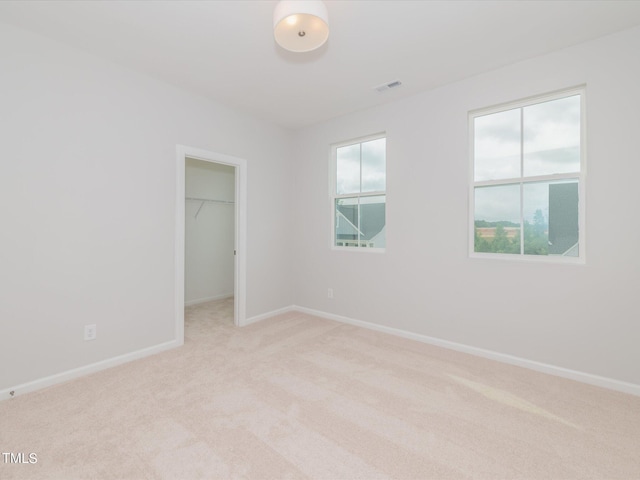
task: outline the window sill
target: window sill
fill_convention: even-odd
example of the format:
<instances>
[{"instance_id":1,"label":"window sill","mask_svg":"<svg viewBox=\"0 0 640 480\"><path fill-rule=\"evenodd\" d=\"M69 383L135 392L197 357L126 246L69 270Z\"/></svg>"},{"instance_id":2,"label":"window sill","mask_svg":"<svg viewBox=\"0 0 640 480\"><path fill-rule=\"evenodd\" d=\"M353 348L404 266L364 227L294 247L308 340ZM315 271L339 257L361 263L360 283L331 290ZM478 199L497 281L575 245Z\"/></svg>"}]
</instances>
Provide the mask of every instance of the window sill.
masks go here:
<instances>
[{"instance_id":1,"label":"window sill","mask_svg":"<svg viewBox=\"0 0 640 480\"><path fill-rule=\"evenodd\" d=\"M371 253L376 254L386 253L386 248L356 247L349 247L337 246L333 245L331 248L332 251L343 252Z\"/></svg>"},{"instance_id":2,"label":"window sill","mask_svg":"<svg viewBox=\"0 0 640 480\"><path fill-rule=\"evenodd\" d=\"M478 253L474 252L469 254L470 259L496 260L501 261L509 261L525 263L538 263L562 265L586 265L585 257L569 257L558 255L537 255L504 254L484 253Z\"/></svg>"}]
</instances>

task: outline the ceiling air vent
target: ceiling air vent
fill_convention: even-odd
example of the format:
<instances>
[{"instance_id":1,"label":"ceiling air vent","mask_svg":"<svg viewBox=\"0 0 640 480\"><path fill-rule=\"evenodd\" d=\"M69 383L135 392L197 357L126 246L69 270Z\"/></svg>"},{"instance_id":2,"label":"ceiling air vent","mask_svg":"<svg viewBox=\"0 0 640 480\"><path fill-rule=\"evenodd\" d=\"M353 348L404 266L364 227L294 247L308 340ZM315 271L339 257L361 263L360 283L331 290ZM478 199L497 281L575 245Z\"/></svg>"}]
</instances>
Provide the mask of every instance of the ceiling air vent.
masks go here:
<instances>
[{"instance_id":1,"label":"ceiling air vent","mask_svg":"<svg viewBox=\"0 0 640 480\"><path fill-rule=\"evenodd\" d=\"M400 80L396 80L374 87L374 90L378 92L378 93L382 93L391 89L396 88L402 85L402 83Z\"/></svg>"}]
</instances>

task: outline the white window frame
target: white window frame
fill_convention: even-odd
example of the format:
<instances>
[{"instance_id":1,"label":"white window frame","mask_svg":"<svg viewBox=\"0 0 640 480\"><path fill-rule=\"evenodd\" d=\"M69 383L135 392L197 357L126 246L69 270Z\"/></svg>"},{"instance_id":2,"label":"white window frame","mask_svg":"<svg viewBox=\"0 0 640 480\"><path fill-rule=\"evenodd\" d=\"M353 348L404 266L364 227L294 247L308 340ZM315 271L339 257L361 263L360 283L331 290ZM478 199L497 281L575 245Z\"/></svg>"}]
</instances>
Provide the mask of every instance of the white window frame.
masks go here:
<instances>
[{"instance_id":1,"label":"white window frame","mask_svg":"<svg viewBox=\"0 0 640 480\"><path fill-rule=\"evenodd\" d=\"M587 158L586 119L586 85L575 87L494 106L470 111L468 115L469 155L469 230L468 248L470 258L482 258L532 262L582 264L586 264L586 203L585 199L586 185ZM474 144L475 140L474 123L475 118L514 109L521 108L575 95L580 95L581 108L580 143L580 172L534 176L524 176L521 168L520 177L495 180L475 181L474 172ZM522 209L523 202L522 197L523 185L531 183L562 180L578 180L578 245L579 255L575 257L556 255L540 255L524 254L522 251L518 254L475 252L474 234L475 230L475 187L519 184L521 193L520 208ZM520 231L524 232L521 212L521 220Z\"/></svg>"},{"instance_id":2,"label":"white window frame","mask_svg":"<svg viewBox=\"0 0 640 480\"><path fill-rule=\"evenodd\" d=\"M330 233L331 235L329 240L331 250L353 252L385 253L387 247L372 247L362 248L351 246L342 246L336 245L336 216L335 201L341 198L358 198L378 196L385 196L385 229L387 222L387 213L386 166L386 153L387 149L385 149L385 191L380 191L361 193L337 194L337 148L359 144L384 138L388 141L388 137L385 131L379 133L335 143L331 145L329 185L329 197L331 226Z\"/></svg>"}]
</instances>

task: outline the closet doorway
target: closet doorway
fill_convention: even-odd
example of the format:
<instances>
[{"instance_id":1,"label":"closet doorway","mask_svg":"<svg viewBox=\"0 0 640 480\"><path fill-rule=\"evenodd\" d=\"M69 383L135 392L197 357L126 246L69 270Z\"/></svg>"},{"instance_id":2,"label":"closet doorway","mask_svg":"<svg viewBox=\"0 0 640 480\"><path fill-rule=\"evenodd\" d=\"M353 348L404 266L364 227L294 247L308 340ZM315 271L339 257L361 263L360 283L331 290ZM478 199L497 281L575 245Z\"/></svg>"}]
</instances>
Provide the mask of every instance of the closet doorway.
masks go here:
<instances>
[{"instance_id":1,"label":"closet doorway","mask_svg":"<svg viewBox=\"0 0 640 480\"><path fill-rule=\"evenodd\" d=\"M185 170L185 307L234 297L235 204L235 167L222 164L187 158Z\"/></svg>"},{"instance_id":2,"label":"closet doorway","mask_svg":"<svg viewBox=\"0 0 640 480\"><path fill-rule=\"evenodd\" d=\"M246 161L233 157L178 145L176 216L176 338L181 345L184 340L184 307L230 297L234 297L234 325L243 326L245 319L245 238Z\"/></svg>"}]
</instances>

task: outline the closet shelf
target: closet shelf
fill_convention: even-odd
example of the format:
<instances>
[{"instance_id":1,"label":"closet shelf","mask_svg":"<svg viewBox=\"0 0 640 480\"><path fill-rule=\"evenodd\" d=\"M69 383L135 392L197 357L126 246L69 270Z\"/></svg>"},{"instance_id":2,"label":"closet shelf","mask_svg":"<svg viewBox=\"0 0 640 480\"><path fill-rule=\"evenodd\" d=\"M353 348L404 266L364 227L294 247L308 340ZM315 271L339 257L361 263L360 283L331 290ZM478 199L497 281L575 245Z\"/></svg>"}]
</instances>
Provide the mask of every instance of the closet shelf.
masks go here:
<instances>
[{"instance_id":1,"label":"closet shelf","mask_svg":"<svg viewBox=\"0 0 640 480\"><path fill-rule=\"evenodd\" d=\"M213 199L194 197L185 197L185 200L198 201L202 202L195 215L194 214L194 218L198 218L197 217L205 203L213 203L231 205L235 204L235 202L234 201L230 201Z\"/></svg>"},{"instance_id":2,"label":"closet shelf","mask_svg":"<svg viewBox=\"0 0 640 480\"><path fill-rule=\"evenodd\" d=\"M222 200L212 199L193 197L185 197L185 200L200 201L205 202L209 202L227 204L233 204L236 202L232 201Z\"/></svg>"}]
</instances>

